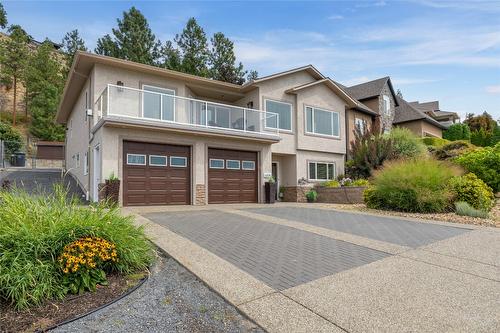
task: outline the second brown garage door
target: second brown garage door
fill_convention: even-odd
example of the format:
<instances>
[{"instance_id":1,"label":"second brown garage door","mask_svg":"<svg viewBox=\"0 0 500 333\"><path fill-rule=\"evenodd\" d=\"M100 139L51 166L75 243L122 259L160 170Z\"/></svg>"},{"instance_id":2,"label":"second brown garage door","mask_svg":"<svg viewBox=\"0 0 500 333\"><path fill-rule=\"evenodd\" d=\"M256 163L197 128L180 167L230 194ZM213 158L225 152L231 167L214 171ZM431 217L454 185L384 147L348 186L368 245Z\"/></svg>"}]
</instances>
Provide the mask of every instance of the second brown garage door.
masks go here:
<instances>
[{"instance_id":1,"label":"second brown garage door","mask_svg":"<svg viewBox=\"0 0 500 333\"><path fill-rule=\"evenodd\" d=\"M124 140L123 147L124 154L123 159L123 204L126 206L139 205L157 205L190 204L190 147L172 145L125 141Z\"/></svg>"},{"instance_id":2,"label":"second brown garage door","mask_svg":"<svg viewBox=\"0 0 500 333\"><path fill-rule=\"evenodd\" d=\"M244 151L227 150L210 148L208 151L208 203L214 204L217 203L250 203L257 202L258 185L257 178L258 173L257 166L257 153Z\"/></svg>"}]
</instances>

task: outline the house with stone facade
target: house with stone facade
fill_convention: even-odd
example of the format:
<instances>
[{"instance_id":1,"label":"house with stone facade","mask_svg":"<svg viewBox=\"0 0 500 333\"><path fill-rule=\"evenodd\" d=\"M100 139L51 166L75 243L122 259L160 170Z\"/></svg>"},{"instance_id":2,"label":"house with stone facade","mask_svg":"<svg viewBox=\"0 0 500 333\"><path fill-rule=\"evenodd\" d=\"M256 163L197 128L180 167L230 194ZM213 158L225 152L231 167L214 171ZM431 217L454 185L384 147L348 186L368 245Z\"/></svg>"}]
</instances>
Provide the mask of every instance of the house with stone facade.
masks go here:
<instances>
[{"instance_id":1,"label":"house with stone facade","mask_svg":"<svg viewBox=\"0 0 500 333\"><path fill-rule=\"evenodd\" d=\"M99 186L113 174L121 180L120 201L124 206L143 205L193 204L260 202L264 201L264 183L272 176L284 192L284 201L304 201L300 185L333 179L344 171L347 143L346 127L349 110L375 113L311 65L293 69L253 80L241 86L160 68L90 53L78 52L75 57L57 113L57 121L66 125L66 168L78 181L90 200L97 201L99 197Z\"/></svg>"}]
</instances>

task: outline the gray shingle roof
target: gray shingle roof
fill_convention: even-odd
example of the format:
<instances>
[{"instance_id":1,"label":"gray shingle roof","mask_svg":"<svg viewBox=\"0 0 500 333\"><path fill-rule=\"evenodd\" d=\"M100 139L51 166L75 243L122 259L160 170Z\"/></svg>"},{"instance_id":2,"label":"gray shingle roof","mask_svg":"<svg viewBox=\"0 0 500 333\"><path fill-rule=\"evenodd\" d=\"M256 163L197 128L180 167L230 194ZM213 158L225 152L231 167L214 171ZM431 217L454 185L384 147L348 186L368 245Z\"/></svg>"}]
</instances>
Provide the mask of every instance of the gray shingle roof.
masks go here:
<instances>
[{"instance_id":1,"label":"gray shingle roof","mask_svg":"<svg viewBox=\"0 0 500 333\"><path fill-rule=\"evenodd\" d=\"M393 123L396 124L401 123L418 120L422 120L442 129L446 129L446 126L445 126L426 114L422 111L414 107L409 103L401 98L397 97L399 105L395 109L395 115Z\"/></svg>"},{"instance_id":2,"label":"gray shingle roof","mask_svg":"<svg viewBox=\"0 0 500 333\"><path fill-rule=\"evenodd\" d=\"M356 100L358 104L358 108L357 106L356 109L362 112L364 112L373 116L377 116L379 114L361 102L354 96L349 92L349 88L343 85L338 82L334 81L337 86L341 89L348 95L352 98Z\"/></svg>"},{"instance_id":3,"label":"gray shingle roof","mask_svg":"<svg viewBox=\"0 0 500 333\"><path fill-rule=\"evenodd\" d=\"M346 87L347 91L354 97L359 100L371 98L380 95L386 83L390 78L388 77L384 77L379 79L378 79L360 84L349 87Z\"/></svg>"}]
</instances>

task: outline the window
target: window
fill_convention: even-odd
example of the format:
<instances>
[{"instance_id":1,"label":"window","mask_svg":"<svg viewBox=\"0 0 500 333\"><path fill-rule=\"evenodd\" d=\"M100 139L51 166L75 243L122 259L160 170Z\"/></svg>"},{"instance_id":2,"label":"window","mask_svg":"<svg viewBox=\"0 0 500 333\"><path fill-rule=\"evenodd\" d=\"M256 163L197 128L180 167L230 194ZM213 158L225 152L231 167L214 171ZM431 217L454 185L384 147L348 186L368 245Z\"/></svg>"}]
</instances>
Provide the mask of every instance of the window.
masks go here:
<instances>
[{"instance_id":1,"label":"window","mask_svg":"<svg viewBox=\"0 0 500 333\"><path fill-rule=\"evenodd\" d=\"M255 161L242 161L242 169L245 170L255 170Z\"/></svg>"},{"instance_id":2,"label":"window","mask_svg":"<svg viewBox=\"0 0 500 333\"><path fill-rule=\"evenodd\" d=\"M127 154L127 164L130 165L146 165L146 155L140 154Z\"/></svg>"},{"instance_id":3,"label":"window","mask_svg":"<svg viewBox=\"0 0 500 333\"><path fill-rule=\"evenodd\" d=\"M167 166L167 156L157 155L149 155L149 165L154 166Z\"/></svg>"},{"instance_id":4,"label":"window","mask_svg":"<svg viewBox=\"0 0 500 333\"><path fill-rule=\"evenodd\" d=\"M367 131L367 124L366 120L358 118L355 118L355 126L359 131L362 135L363 134Z\"/></svg>"},{"instance_id":5,"label":"window","mask_svg":"<svg viewBox=\"0 0 500 333\"><path fill-rule=\"evenodd\" d=\"M240 168L240 161L238 160L226 160L226 168L229 169L239 170Z\"/></svg>"},{"instance_id":6,"label":"window","mask_svg":"<svg viewBox=\"0 0 500 333\"><path fill-rule=\"evenodd\" d=\"M309 180L319 180L323 181L330 180L335 178L336 169L335 167L335 163L315 162L309 162Z\"/></svg>"},{"instance_id":7,"label":"window","mask_svg":"<svg viewBox=\"0 0 500 333\"><path fill-rule=\"evenodd\" d=\"M75 168L79 168L80 166L80 155L78 152L75 156Z\"/></svg>"},{"instance_id":8,"label":"window","mask_svg":"<svg viewBox=\"0 0 500 333\"><path fill-rule=\"evenodd\" d=\"M143 116L146 118L152 118L157 119L174 121L175 105L175 90L168 89L152 86L147 85L143 85Z\"/></svg>"},{"instance_id":9,"label":"window","mask_svg":"<svg viewBox=\"0 0 500 333\"><path fill-rule=\"evenodd\" d=\"M266 126L270 128L279 128L279 129L291 131L292 127L292 104L288 103L281 102L269 100L265 100L266 112L278 114L278 120L275 118L266 118Z\"/></svg>"},{"instance_id":10,"label":"window","mask_svg":"<svg viewBox=\"0 0 500 333\"><path fill-rule=\"evenodd\" d=\"M390 109L391 107L390 100L389 96L385 95L383 95L383 111L385 115L390 115Z\"/></svg>"},{"instance_id":11,"label":"window","mask_svg":"<svg viewBox=\"0 0 500 333\"><path fill-rule=\"evenodd\" d=\"M89 169L89 163L88 152L85 152L84 155L84 175L88 175Z\"/></svg>"},{"instance_id":12,"label":"window","mask_svg":"<svg viewBox=\"0 0 500 333\"><path fill-rule=\"evenodd\" d=\"M187 165L187 158L185 157L181 157L171 156L170 159L170 166L173 167L186 167Z\"/></svg>"},{"instance_id":13,"label":"window","mask_svg":"<svg viewBox=\"0 0 500 333\"><path fill-rule=\"evenodd\" d=\"M307 106L305 107L306 119L306 132L309 133L339 137L340 128L339 127L339 115L337 112L324 110L317 108Z\"/></svg>"},{"instance_id":14,"label":"window","mask_svg":"<svg viewBox=\"0 0 500 333\"><path fill-rule=\"evenodd\" d=\"M221 127L226 128L230 128L230 115L231 111L229 108L215 105L208 105L207 115L208 117L208 126Z\"/></svg>"},{"instance_id":15,"label":"window","mask_svg":"<svg viewBox=\"0 0 500 333\"><path fill-rule=\"evenodd\" d=\"M209 167L213 169L224 169L224 160L222 159L210 159L209 162Z\"/></svg>"}]
</instances>

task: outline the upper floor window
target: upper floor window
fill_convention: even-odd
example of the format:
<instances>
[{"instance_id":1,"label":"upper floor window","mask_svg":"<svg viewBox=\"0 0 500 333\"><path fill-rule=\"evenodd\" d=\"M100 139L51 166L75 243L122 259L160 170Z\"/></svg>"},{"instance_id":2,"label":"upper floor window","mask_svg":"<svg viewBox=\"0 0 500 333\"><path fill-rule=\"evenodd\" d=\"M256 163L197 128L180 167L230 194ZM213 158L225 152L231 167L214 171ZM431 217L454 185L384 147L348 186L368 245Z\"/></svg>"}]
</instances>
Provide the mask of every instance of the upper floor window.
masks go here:
<instances>
[{"instance_id":1,"label":"upper floor window","mask_svg":"<svg viewBox=\"0 0 500 333\"><path fill-rule=\"evenodd\" d=\"M149 118L173 121L175 120L174 116L175 110L175 91L170 89L163 88L147 85L143 85L143 115L145 118Z\"/></svg>"},{"instance_id":2,"label":"upper floor window","mask_svg":"<svg viewBox=\"0 0 500 333\"><path fill-rule=\"evenodd\" d=\"M362 134L365 134L367 130L367 124L366 120L358 118L355 118L355 126L358 131Z\"/></svg>"},{"instance_id":3,"label":"upper floor window","mask_svg":"<svg viewBox=\"0 0 500 333\"><path fill-rule=\"evenodd\" d=\"M305 106L306 120L306 132L315 134L331 136L335 137L339 137L340 130L339 123L339 116L338 112L330 111L317 108L313 107Z\"/></svg>"},{"instance_id":4,"label":"upper floor window","mask_svg":"<svg viewBox=\"0 0 500 333\"><path fill-rule=\"evenodd\" d=\"M390 115L390 113L391 105L389 96L385 95L383 95L383 111L385 115Z\"/></svg>"},{"instance_id":5,"label":"upper floor window","mask_svg":"<svg viewBox=\"0 0 500 333\"><path fill-rule=\"evenodd\" d=\"M265 100L265 107L267 112L278 114L278 120L275 118L266 118L266 127L273 128L278 128L282 130L292 131L292 104L288 103L275 101L271 100Z\"/></svg>"}]
</instances>

